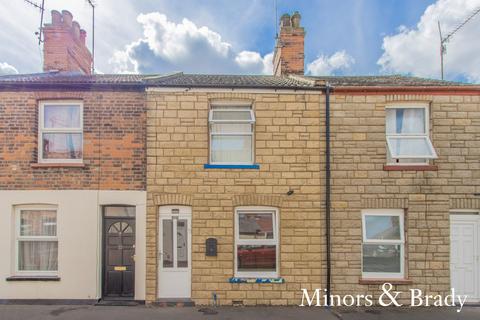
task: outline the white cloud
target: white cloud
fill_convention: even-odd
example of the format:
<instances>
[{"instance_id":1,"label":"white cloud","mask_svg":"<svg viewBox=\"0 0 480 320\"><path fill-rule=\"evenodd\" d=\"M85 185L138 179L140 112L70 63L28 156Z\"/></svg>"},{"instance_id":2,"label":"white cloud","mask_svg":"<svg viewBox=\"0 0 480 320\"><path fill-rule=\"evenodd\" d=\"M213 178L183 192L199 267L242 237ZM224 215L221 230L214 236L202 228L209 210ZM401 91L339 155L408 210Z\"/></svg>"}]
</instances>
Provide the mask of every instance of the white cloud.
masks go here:
<instances>
[{"instance_id":1,"label":"white cloud","mask_svg":"<svg viewBox=\"0 0 480 320\"><path fill-rule=\"evenodd\" d=\"M343 71L351 67L355 62L354 58L348 54L347 54L345 50L335 52L332 56L321 55L316 59L307 65L307 72L312 75L331 75L341 71Z\"/></svg>"},{"instance_id":2,"label":"white cloud","mask_svg":"<svg viewBox=\"0 0 480 320\"><path fill-rule=\"evenodd\" d=\"M439 0L427 8L415 28L400 26L396 34L384 37L383 42L383 48L384 52L378 62L384 72L408 73L418 76L440 78L440 67L438 21L440 21L444 35L451 31L461 22L476 8L480 7L480 0ZM480 27L480 15L473 19L452 37L447 46L447 53L445 61L446 78L464 77L471 81L480 82L480 41L478 41L478 31Z\"/></svg>"},{"instance_id":3,"label":"white cloud","mask_svg":"<svg viewBox=\"0 0 480 320\"><path fill-rule=\"evenodd\" d=\"M250 51L242 51L235 56L235 61L241 69L246 70L250 70L254 71L261 70L261 73L266 74L273 74L273 52L266 54L263 58L258 52Z\"/></svg>"},{"instance_id":4,"label":"white cloud","mask_svg":"<svg viewBox=\"0 0 480 320\"><path fill-rule=\"evenodd\" d=\"M141 73L155 72L166 73L180 70L188 72L219 73L233 73L237 72L248 73L271 73L272 53L268 54L263 57L257 52L247 51L235 52L231 44L223 40L220 34L205 26L199 27L185 17L180 23L169 21L166 15L156 12L146 14L141 14L136 18L143 28L143 37L125 46L123 50L116 50L109 62L112 66L115 72L121 72L126 73L130 72Z\"/></svg>"},{"instance_id":5,"label":"white cloud","mask_svg":"<svg viewBox=\"0 0 480 320\"><path fill-rule=\"evenodd\" d=\"M13 66L5 62L0 62L0 75L18 74L18 70Z\"/></svg>"}]
</instances>

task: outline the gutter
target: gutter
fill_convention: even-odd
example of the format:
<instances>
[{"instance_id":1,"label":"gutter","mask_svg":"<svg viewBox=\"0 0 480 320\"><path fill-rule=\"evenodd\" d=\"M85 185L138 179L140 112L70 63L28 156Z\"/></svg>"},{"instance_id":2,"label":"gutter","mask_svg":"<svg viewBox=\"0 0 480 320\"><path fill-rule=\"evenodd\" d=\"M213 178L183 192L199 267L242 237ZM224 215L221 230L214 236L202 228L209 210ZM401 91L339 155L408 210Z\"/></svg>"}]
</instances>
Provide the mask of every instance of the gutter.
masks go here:
<instances>
[{"instance_id":1,"label":"gutter","mask_svg":"<svg viewBox=\"0 0 480 320\"><path fill-rule=\"evenodd\" d=\"M332 88L327 82L324 89L325 91L325 216L326 238L326 260L327 266L326 285L327 305L331 307L331 229L331 181L331 175L330 156L331 152L330 145L330 92Z\"/></svg>"}]
</instances>

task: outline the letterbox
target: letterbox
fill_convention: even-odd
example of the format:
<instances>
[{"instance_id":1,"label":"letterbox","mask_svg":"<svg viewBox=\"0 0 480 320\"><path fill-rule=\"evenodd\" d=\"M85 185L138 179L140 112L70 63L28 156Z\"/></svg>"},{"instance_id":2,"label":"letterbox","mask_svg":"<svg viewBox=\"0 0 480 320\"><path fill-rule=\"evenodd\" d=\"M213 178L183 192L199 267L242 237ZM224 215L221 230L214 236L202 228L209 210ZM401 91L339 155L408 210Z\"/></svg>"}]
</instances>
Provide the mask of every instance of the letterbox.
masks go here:
<instances>
[{"instance_id":1,"label":"letterbox","mask_svg":"<svg viewBox=\"0 0 480 320\"><path fill-rule=\"evenodd\" d=\"M206 241L206 256L217 256L217 239L213 238L207 238Z\"/></svg>"}]
</instances>

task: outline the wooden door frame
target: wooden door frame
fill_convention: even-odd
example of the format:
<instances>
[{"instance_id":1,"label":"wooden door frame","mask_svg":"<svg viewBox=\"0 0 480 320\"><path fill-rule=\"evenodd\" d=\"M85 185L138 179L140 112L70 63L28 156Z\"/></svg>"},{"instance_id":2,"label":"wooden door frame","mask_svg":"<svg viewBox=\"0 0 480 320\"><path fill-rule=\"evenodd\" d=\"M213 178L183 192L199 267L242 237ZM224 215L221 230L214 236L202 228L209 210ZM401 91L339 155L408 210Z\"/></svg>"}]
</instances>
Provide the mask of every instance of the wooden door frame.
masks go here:
<instances>
[{"instance_id":1,"label":"wooden door frame","mask_svg":"<svg viewBox=\"0 0 480 320\"><path fill-rule=\"evenodd\" d=\"M135 235L135 253L136 251L136 211L134 217L105 217L105 207L132 207L137 208L133 205L124 205L114 204L112 205L101 205L101 231L102 235L101 252L101 300L106 299L104 298L115 300L135 300L135 293L136 271L136 261L134 261L133 287L133 297L106 297L105 293L106 285L106 244L105 223L106 219L110 219L133 220L135 223L134 233Z\"/></svg>"}]
</instances>

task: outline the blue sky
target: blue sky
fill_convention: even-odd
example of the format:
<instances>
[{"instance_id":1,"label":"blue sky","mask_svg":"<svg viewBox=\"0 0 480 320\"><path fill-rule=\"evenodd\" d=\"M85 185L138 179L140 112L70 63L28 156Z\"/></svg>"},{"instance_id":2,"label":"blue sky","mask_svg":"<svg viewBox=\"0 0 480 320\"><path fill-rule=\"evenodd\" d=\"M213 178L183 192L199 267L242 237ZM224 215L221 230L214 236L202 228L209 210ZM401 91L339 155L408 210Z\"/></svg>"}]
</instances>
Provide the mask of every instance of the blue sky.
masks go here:
<instances>
[{"instance_id":1,"label":"blue sky","mask_svg":"<svg viewBox=\"0 0 480 320\"><path fill-rule=\"evenodd\" d=\"M175 71L211 73L240 73L267 74L271 72L271 53L273 49L276 23L275 19L274 0L186 0L178 1L154 0L96 0L96 67L99 72L108 73L116 72L167 73ZM446 32L450 30L480 4L480 0L286 0L277 0L278 15L300 11L307 34L305 42L306 72L311 74L358 75L391 74L406 74L439 78L439 63L437 21L440 20ZM4 45L0 47L0 74L41 72L41 52L34 35L39 23L39 11L20 0L11 0L0 3L0 12L7 13L0 21L0 40ZM446 60L447 79L480 82L480 65L478 37L480 15L469 23L449 44ZM69 9L88 34L87 41L91 39L91 11L85 0L45 0L47 9ZM50 22L50 14L46 13L46 21Z\"/></svg>"}]
</instances>

